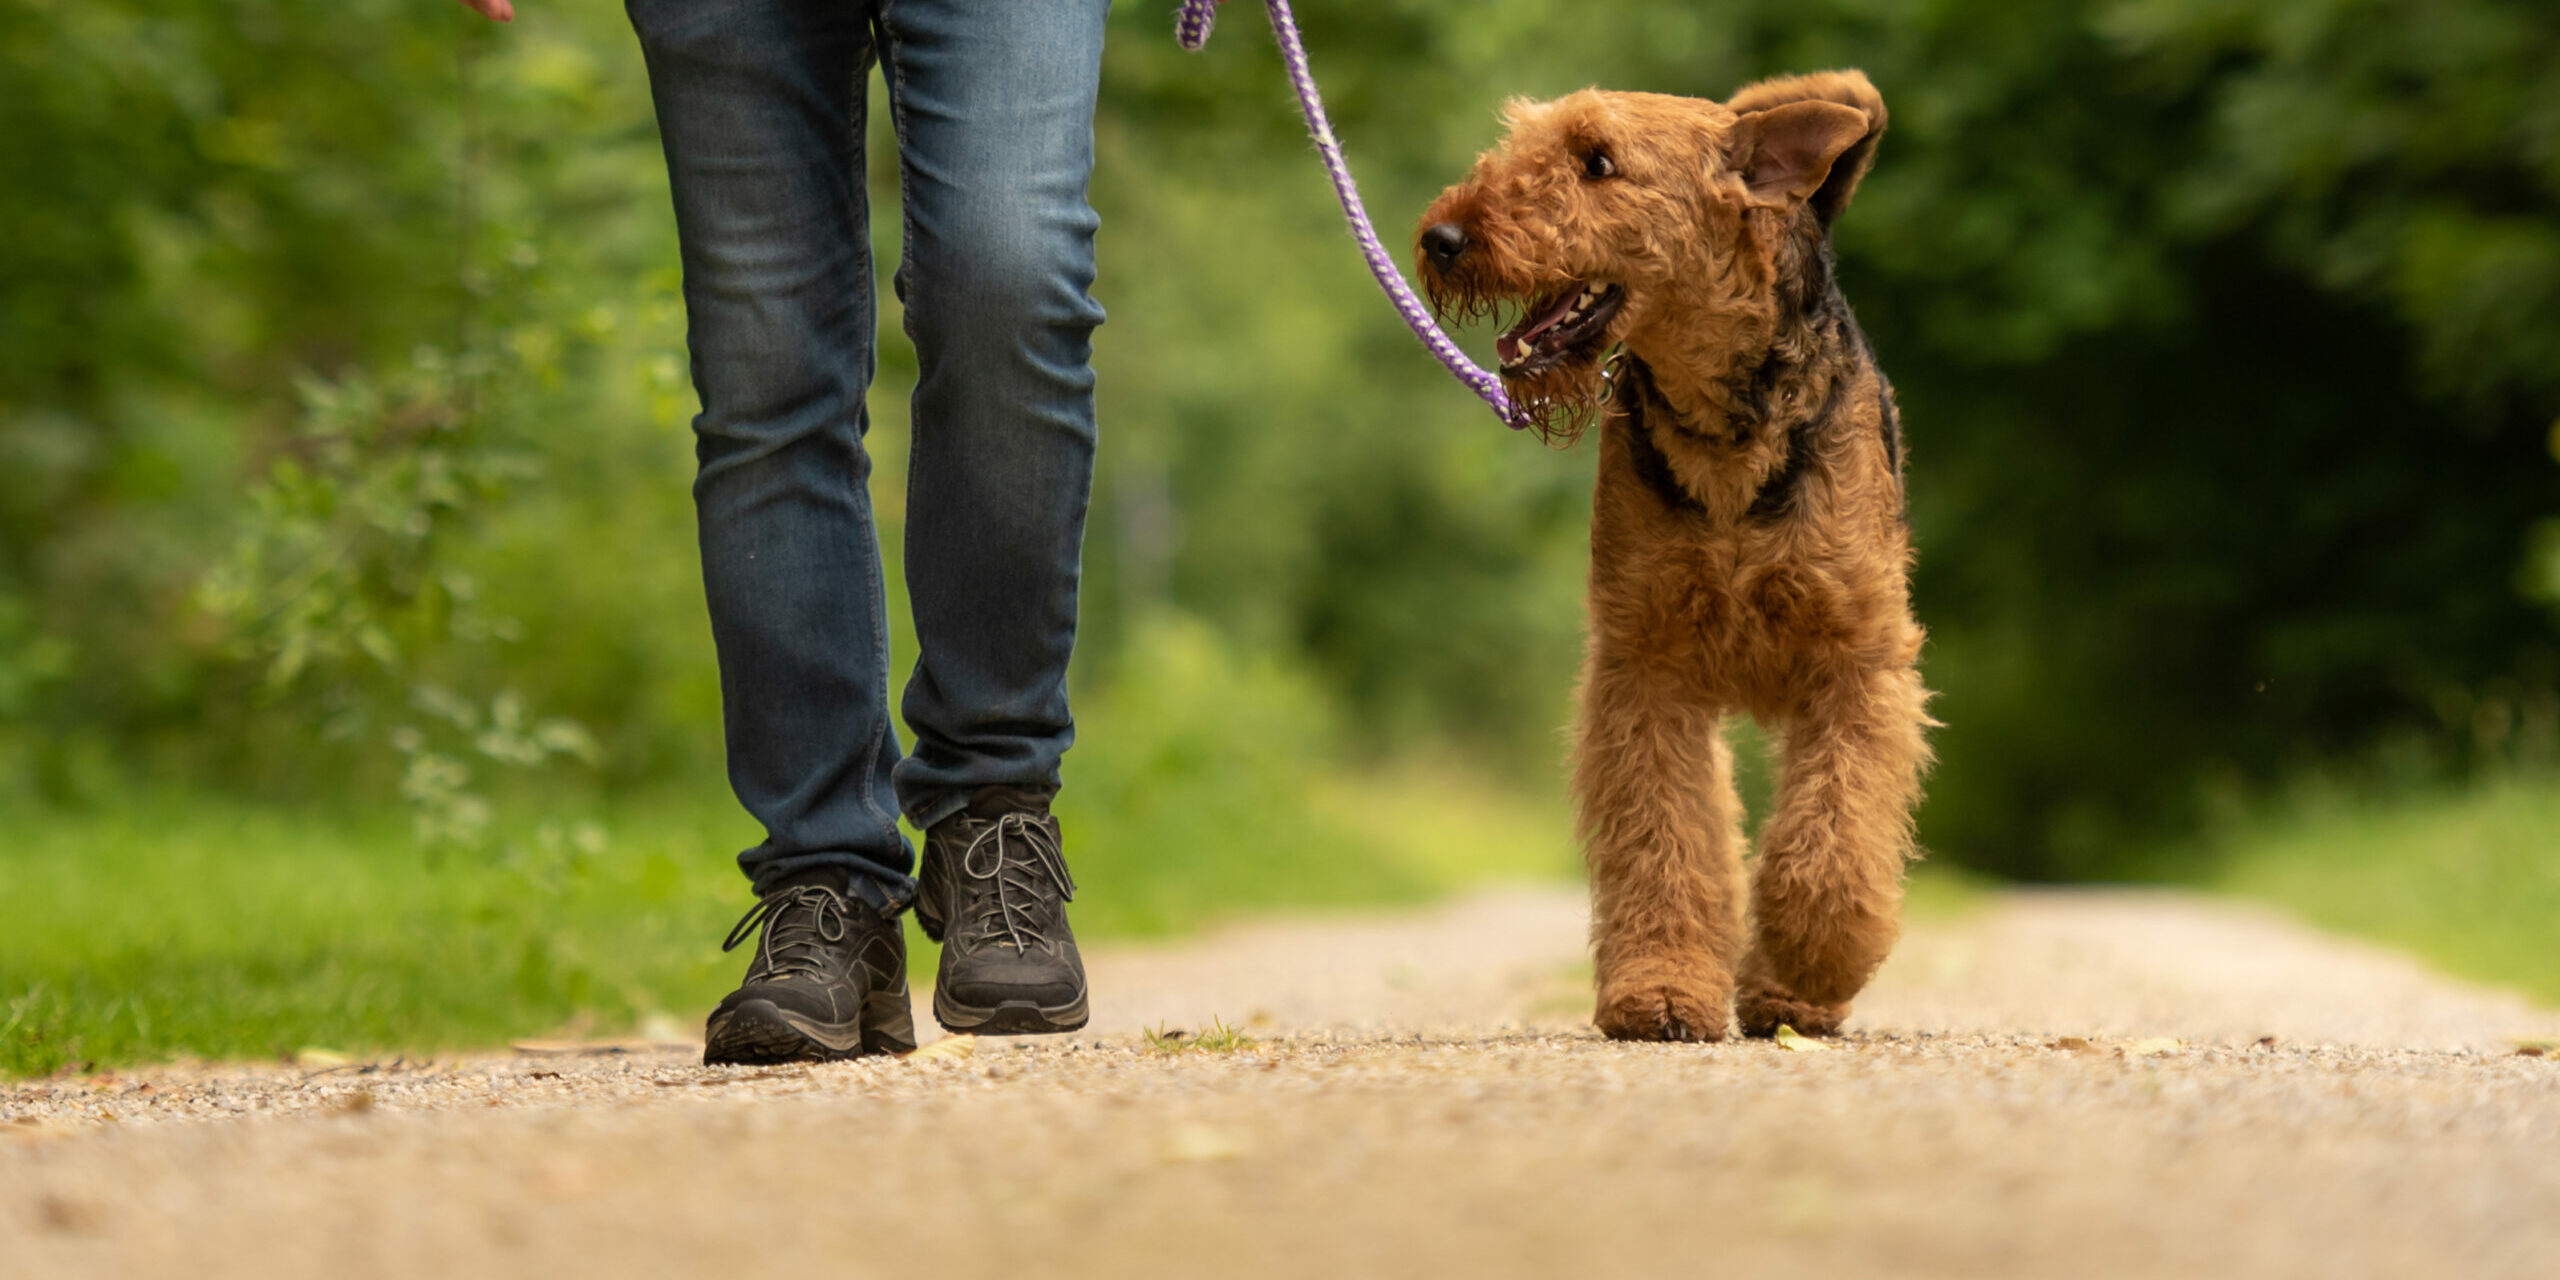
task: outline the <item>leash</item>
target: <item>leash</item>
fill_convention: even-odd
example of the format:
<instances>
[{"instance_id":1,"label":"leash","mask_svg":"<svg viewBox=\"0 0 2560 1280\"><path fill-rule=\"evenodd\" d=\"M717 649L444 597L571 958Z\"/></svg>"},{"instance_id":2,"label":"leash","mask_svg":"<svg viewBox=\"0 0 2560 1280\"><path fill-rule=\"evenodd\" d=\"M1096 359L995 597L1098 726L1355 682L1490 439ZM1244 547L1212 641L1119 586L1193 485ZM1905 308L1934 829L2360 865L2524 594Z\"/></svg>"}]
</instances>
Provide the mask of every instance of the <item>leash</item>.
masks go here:
<instances>
[{"instance_id":1,"label":"leash","mask_svg":"<svg viewBox=\"0 0 2560 1280\"><path fill-rule=\"evenodd\" d=\"M1307 126L1351 230L1372 275L1416 337L1449 372L1483 399L1505 423L1516 431L1530 424L1511 403L1496 375L1474 364L1432 320L1428 309L1407 284L1378 237L1362 203L1339 142L1330 125L1304 51L1289 0L1266 0L1270 21ZM1176 28L1177 41L1184 49L1195 52L1206 46L1221 0L1183 0Z\"/></svg>"}]
</instances>

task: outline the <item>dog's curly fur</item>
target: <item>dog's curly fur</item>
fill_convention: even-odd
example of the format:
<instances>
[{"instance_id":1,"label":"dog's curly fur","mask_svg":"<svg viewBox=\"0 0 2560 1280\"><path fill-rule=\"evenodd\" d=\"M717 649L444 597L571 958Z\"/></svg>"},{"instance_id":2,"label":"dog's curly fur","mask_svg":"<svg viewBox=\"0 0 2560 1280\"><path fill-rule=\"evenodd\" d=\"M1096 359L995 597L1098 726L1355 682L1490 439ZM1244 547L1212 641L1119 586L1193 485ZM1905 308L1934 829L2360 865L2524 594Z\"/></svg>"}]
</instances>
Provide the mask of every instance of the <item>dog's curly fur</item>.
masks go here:
<instances>
[{"instance_id":1,"label":"dog's curly fur","mask_svg":"<svg viewBox=\"0 0 2560 1280\"><path fill-rule=\"evenodd\" d=\"M1748 1034L1833 1033L1894 942L1930 721L1916 664L1924 634L1910 613L1900 427L1892 391L1834 282L1829 232L1872 160L1887 112L1864 74L1841 71L1758 82L1726 102L1593 90L1506 109L1507 137L1424 214L1416 250L1434 306L1459 317L1519 303L1524 317L1505 339L1507 390L1564 441L1598 418L1602 431L1592 536L1589 648L1581 683L1574 788L1593 889L1598 1028L1619 1039L1721 1039L1737 1021ZM1784 774L1744 906L1743 826L1723 721L1738 712L1777 730Z\"/></svg>"}]
</instances>

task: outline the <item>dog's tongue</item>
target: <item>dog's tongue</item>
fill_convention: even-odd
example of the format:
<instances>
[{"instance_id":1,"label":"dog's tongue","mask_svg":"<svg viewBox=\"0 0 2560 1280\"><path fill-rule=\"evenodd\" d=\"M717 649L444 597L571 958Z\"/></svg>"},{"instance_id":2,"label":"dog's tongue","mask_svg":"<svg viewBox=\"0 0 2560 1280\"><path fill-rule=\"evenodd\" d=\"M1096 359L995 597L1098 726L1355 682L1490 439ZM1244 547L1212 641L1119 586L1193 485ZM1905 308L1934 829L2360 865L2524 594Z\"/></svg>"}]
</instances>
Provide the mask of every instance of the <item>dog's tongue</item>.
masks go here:
<instances>
[{"instance_id":1,"label":"dog's tongue","mask_svg":"<svg viewBox=\"0 0 2560 1280\"><path fill-rule=\"evenodd\" d=\"M1558 323L1568 314L1581 295L1581 288L1567 289L1543 314L1532 321L1524 319L1523 323L1498 337L1496 345L1498 358L1506 364L1520 359L1537 337Z\"/></svg>"}]
</instances>

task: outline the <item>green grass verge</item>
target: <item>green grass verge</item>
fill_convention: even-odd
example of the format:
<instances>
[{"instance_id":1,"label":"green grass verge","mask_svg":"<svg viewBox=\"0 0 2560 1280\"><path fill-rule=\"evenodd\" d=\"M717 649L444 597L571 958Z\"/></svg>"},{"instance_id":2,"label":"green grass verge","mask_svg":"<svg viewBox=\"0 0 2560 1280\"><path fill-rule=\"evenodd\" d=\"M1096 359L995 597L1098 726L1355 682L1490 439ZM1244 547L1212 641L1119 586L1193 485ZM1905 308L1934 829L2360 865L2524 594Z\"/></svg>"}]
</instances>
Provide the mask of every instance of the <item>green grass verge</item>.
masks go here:
<instances>
[{"instance_id":1,"label":"green grass verge","mask_svg":"<svg viewBox=\"0 0 2560 1280\"><path fill-rule=\"evenodd\" d=\"M754 840L754 828L719 796L660 799L578 820L517 824L483 853L424 857L396 815L369 820L300 814L201 796L166 796L108 814L0 813L14 839L0 859L0 1076L168 1059L269 1057L315 1046L343 1052L424 1051L493 1044L564 1027L609 1032L660 1014L689 1024L733 984L744 962L716 945L749 899L729 856ZM1243 813L1248 800L1194 785L1139 813L1061 802L1080 883L1076 923L1089 940L1167 934L1255 910L1414 902L1492 876L1560 876L1572 866L1561 814L1550 805L1473 793L1442 777L1327 780L1298 813ZM1343 819L1370 806L1383 811L1467 811L1485 828L1432 833L1418 824L1363 827ZM915 965L929 975L935 950L910 929Z\"/></svg>"},{"instance_id":2,"label":"green grass verge","mask_svg":"<svg viewBox=\"0 0 2560 1280\"><path fill-rule=\"evenodd\" d=\"M716 946L748 898L730 857L759 834L722 792L710 791L580 809L570 802L519 803L480 850L427 858L410 838L404 815L293 812L198 794L142 795L113 810L70 813L0 805L0 1076L165 1059L266 1057L314 1046L344 1052L421 1051L490 1044L570 1026L607 1032L659 1015L690 1023L734 983L744 961ZM1576 866L1559 786L1522 792L1445 769L1343 765L1322 700L1291 674L1237 656L1200 628L1168 624L1140 640L1146 678L1089 698L1059 808L1080 890L1074 913L1080 935L1095 940L1176 933L1249 911L1415 902L1488 878L1565 878ZM930 974L935 952L915 936L914 966Z\"/></svg>"},{"instance_id":3,"label":"green grass verge","mask_svg":"<svg viewBox=\"0 0 2560 1280\"><path fill-rule=\"evenodd\" d=\"M738 842L665 815L584 839L558 825L516 834L506 854L427 860L396 820L328 819L193 797L157 797L108 814L9 814L12 846L0 860L0 1071L29 1075L87 1063L111 1065L184 1054L212 1057L266 1056L306 1047L411 1049L505 1040L579 1017L617 1023L694 1003L724 967L715 946L737 889L715 850Z\"/></svg>"},{"instance_id":4,"label":"green grass verge","mask_svg":"<svg viewBox=\"0 0 2560 1280\"><path fill-rule=\"evenodd\" d=\"M109 811L0 807L0 1076L172 1058L256 1059L318 1047L344 1053L443 1051L569 1028L607 1032L662 1017L690 1024L733 984L744 962L716 945L748 900L730 857L758 834L722 792L708 791L599 804L517 802L479 850L426 856L396 811L299 812L196 793L144 793ZM1254 911L1414 903L1488 879L1566 880L1579 870L1560 787L1504 785L1446 764L1344 764L1324 702L1291 673L1236 654L1200 628L1169 622L1134 641L1136 679L1087 698L1059 809L1081 891L1074 912L1080 935L1095 940L1174 934ZM1912 884L1915 915L1959 913L1982 896L1974 881L1926 864ZM935 952L911 932L915 968L930 973Z\"/></svg>"},{"instance_id":5,"label":"green grass verge","mask_svg":"<svg viewBox=\"0 0 2560 1280\"><path fill-rule=\"evenodd\" d=\"M2227 830L2206 848L2207 882L2215 887L2279 906L2310 923L2405 949L2447 973L2521 991L2547 1003L2560 1004L2560 778L2520 776L2454 792L2367 796L2333 788L2309 790Z\"/></svg>"}]
</instances>

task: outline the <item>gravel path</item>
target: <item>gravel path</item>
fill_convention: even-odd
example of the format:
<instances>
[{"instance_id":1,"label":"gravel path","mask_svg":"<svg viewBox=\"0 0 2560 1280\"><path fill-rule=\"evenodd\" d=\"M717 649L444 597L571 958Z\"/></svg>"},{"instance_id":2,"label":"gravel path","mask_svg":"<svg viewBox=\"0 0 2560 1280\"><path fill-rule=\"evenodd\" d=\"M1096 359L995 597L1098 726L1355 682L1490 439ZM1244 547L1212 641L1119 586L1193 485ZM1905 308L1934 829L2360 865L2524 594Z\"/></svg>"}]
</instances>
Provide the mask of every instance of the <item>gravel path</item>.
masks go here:
<instances>
[{"instance_id":1,"label":"gravel path","mask_svg":"<svg viewBox=\"0 0 2560 1280\"><path fill-rule=\"evenodd\" d=\"M2119 892L2010 894L1963 918L1918 924L1842 1039L1823 1047L1609 1045L1585 1027L1579 897L1545 889L1475 897L1431 914L1257 924L1184 945L1095 953L1096 1025L1071 1039L931 1044L917 1058L767 1070L699 1068L685 1046L631 1044L399 1062L166 1068L0 1091L0 1276L448 1276L781 1274L1111 1276L1208 1269L1221 1276L1706 1274L1765 1268L1837 1276L2560 1276L2560 1059L2517 1052L2517 1042L2560 1034L2560 1014L2432 977L2404 961L2209 899ZM1212 1017L1246 1029L1253 1043L1225 1051L1153 1047L1140 1027L1202 1028Z\"/></svg>"}]
</instances>

